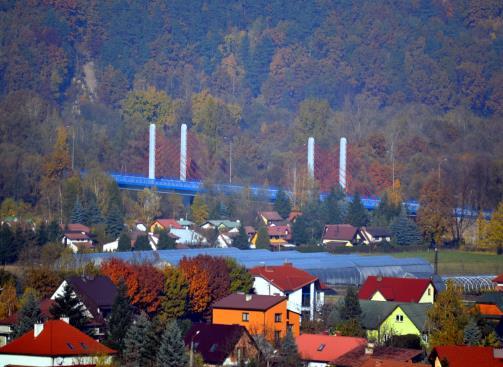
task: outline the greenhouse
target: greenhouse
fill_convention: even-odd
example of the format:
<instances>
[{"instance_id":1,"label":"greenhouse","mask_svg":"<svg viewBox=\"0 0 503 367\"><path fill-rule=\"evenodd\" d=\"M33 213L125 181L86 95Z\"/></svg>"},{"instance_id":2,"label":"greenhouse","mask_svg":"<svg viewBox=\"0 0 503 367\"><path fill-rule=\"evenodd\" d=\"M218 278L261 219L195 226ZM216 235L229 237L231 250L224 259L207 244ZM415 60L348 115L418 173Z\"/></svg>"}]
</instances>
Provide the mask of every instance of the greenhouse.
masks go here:
<instances>
[{"instance_id":1,"label":"greenhouse","mask_svg":"<svg viewBox=\"0 0 503 367\"><path fill-rule=\"evenodd\" d=\"M496 284L491 281L496 276L492 275L475 275L471 276L459 276L443 277L444 282L450 281L454 283L464 294L478 294L494 290L496 285Z\"/></svg>"},{"instance_id":2,"label":"greenhouse","mask_svg":"<svg viewBox=\"0 0 503 367\"><path fill-rule=\"evenodd\" d=\"M280 265L287 262L316 276L323 282L332 285L354 284L359 285L363 283L368 276L373 275L400 277L430 277L434 274L432 265L424 259L416 258L396 258L389 256L365 256L353 254L347 255L335 255L327 252L303 253L296 251L272 252L265 250L240 250L236 248L204 248L200 249L185 249L152 251L101 253L76 255L78 261L82 263L93 262L98 265L103 261L113 258L118 258L126 261L137 262L149 261L159 265L165 264L176 265L184 257L193 257L201 254L215 256L221 256L233 258L238 262L248 268L264 265Z\"/></svg>"}]
</instances>

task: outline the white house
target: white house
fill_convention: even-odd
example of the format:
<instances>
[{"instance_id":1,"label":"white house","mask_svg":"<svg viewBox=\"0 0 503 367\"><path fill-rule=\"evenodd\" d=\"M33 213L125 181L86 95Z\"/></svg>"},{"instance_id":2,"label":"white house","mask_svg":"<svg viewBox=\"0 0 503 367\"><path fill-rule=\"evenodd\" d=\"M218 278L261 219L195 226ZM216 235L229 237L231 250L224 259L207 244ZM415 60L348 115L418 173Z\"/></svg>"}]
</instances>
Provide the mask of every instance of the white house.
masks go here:
<instances>
[{"instance_id":1,"label":"white house","mask_svg":"<svg viewBox=\"0 0 503 367\"><path fill-rule=\"evenodd\" d=\"M171 228L170 233L178 237L176 241L177 244L192 246L201 245L207 245L207 240L205 237L193 230L185 228L183 229L179 229Z\"/></svg>"},{"instance_id":2,"label":"white house","mask_svg":"<svg viewBox=\"0 0 503 367\"><path fill-rule=\"evenodd\" d=\"M250 273L254 276L254 285L255 293L261 295L279 295L288 297L287 309L300 314L307 314L310 320L314 320L315 312L323 306L324 302L324 292L321 288L318 278L302 270L295 268L289 262L281 266L261 266L250 269Z\"/></svg>"},{"instance_id":3,"label":"white house","mask_svg":"<svg viewBox=\"0 0 503 367\"><path fill-rule=\"evenodd\" d=\"M96 365L101 358L104 362L108 364L112 362L112 356L117 352L96 341L84 333L69 324L67 320L49 320L42 324L35 324L33 329L6 345L0 348L0 367L11 366L35 366L39 367L52 366L80 366L87 365L92 366Z\"/></svg>"}]
</instances>

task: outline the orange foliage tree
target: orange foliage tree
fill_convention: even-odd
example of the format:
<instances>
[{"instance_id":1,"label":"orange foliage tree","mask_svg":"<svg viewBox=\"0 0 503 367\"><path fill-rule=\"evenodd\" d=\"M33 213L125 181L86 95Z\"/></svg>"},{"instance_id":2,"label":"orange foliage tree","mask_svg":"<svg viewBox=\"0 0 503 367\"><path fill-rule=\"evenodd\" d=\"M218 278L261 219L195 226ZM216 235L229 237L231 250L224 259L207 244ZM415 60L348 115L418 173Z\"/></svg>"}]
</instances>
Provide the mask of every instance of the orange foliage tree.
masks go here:
<instances>
[{"instance_id":1,"label":"orange foliage tree","mask_svg":"<svg viewBox=\"0 0 503 367\"><path fill-rule=\"evenodd\" d=\"M130 300L131 304L149 313L154 313L158 311L160 306L164 283L164 277L162 273L151 264L147 263L137 264L131 264L115 258L104 262L101 266L101 273L109 277L116 286L123 280L127 288L127 293Z\"/></svg>"}]
</instances>

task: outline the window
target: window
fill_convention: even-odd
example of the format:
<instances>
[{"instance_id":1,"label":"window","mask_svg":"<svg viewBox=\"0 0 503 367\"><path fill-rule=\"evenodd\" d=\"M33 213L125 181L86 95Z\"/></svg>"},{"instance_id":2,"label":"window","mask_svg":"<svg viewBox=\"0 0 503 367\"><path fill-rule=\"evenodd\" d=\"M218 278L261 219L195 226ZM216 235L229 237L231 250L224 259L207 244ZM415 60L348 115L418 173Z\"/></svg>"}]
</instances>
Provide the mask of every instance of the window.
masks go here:
<instances>
[{"instance_id":1,"label":"window","mask_svg":"<svg viewBox=\"0 0 503 367\"><path fill-rule=\"evenodd\" d=\"M247 322L249 321L249 313L245 312L243 312L242 315L242 321Z\"/></svg>"},{"instance_id":2,"label":"window","mask_svg":"<svg viewBox=\"0 0 503 367\"><path fill-rule=\"evenodd\" d=\"M276 313L274 317L276 323L280 323L282 320L282 314L280 313Z\"/></svg>"},{"instance_id":3,"label":"window","mask_svg":"<svg viewBox=\"0 0 503 367\"><path fill-rule=\"evenodd\" d=\"M429 297L431 294L431 288L428 287L427 293Z\"/></svg>"},{"instance_id":4,"label":"window","mask_svg":"<svg viewBox=\"0 0 503 367\"><path fill-rule=\"evenodd\" d=\"M403 315L398 315L400 314L396 315L396 321L399 322L403 322Z\"/></svg>"},{"instance_id":5,"label":"window","mask_svg":"<svg viewBox=\"0 0 503 367\"><path fill-rule=\"evenodd\" d=\"M85 343L81 342L80 343L81 347L85 350L89 349L88 348L88 347Z\"/></svg>"},{"instance_id":6,"label":"window","mask_svg":"<svg viewBox=\"0 0 503 367\"><path fill-rule=\"evenodd\" d=\"M318 351L320 352L323 351L324 347L325 349L325 344L320 344L317 350Z\"/></svg>"},{"instance_id":7,"label":"window","mask_svg":"<svg viewBox=\"0 0 503 367\"><path fill-rule=\"evenodd\" d=\"M67 342L66 344L67 346L70 350L74 350L74 347L71 343Z\"/></svg>"}]
</instances>

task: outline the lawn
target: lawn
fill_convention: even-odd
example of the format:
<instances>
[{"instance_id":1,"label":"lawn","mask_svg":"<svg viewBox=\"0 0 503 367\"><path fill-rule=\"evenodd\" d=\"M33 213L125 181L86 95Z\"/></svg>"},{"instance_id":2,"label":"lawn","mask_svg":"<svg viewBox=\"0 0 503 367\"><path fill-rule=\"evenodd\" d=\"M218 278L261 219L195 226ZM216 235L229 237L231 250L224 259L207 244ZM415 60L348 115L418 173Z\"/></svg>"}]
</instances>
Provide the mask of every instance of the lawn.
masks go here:
<instances>
[{"instance_id":1,"label":"lawn","mask_svg":"<svg viewBox=\"0 0 503 367\"><path fill-rule=\"evenodd\" d=\"M494 275L503 273L503 256L478 252L471 252L455 250L440 250L438 258L438 270L440 275L480 275L487 274ZM433 264L434 260L434 251L419 251L417 252L404 252L388 254L395 257L419 257L425 259Z\"/></svg>"}]
</instances>

